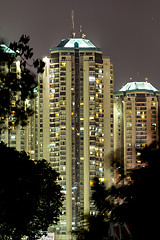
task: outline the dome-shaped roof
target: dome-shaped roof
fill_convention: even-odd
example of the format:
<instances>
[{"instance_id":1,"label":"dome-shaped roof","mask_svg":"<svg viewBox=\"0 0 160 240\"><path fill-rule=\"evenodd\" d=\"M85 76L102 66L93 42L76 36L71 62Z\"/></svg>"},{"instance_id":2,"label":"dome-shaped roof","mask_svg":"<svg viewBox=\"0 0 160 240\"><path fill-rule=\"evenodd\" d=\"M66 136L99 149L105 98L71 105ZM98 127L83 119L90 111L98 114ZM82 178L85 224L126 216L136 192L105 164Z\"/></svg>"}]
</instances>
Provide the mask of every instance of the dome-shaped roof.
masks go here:
<instances>
[{"instance_id":1,"label":"dome-shaped roof","mask_svg":"<svg viewBox=\"0 0 160 240\"><path fill-rule=\"evenodd\" d=\"M119 90L120 92L133 91L137 91L135 90L141 91L139 90L158 92L158 90L149 83L147 82L130 82L128 83Z\"/></svg>"}]
</instances>

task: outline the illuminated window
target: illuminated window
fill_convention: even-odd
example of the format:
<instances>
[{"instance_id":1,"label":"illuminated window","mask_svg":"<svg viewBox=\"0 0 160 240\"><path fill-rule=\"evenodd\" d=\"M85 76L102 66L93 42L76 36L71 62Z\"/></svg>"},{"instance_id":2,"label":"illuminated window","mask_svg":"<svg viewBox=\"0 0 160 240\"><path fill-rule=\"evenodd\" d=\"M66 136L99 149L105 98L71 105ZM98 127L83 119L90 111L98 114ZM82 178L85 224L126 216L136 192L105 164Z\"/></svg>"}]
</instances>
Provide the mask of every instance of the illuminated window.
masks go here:
<instances>
[{"instance_id":1,"label":"illuminated window","mask_svg":"<svg viewBox=\"0 0 160 240\"><path fill-rule=\"evenodd\" d=\"M142 120L143 119L145 118L144 111L141 116Z\"/></svg>"},{"instance_id":2,"label":"illuminated window","mask_svg":"<svg viewBox=\"0 0 160 240\"><path fill-rule=\"evenodd\" d=\"M50 94L49 96L50 98L54 98L54 94Z\"/></svg>"},{"instance_id":3,"label":"illuminated window","mask_svg":"<svg viewBox=\"0 0 160 240\"><path fill-rule=\"evenodd\" d=\"M93 76L89 76L89 81L95 81L95 77Z\"/></svg>"},{"instance_id":4,"label":"illuminated window","mask_svg":"<svg viewBox=\"0 0 160 240\"><path fill-rule=\"evenodd\" d=\"M11 136L11 139L16 139L16 136Z\"/></svg>"},{"instance_id":5,"label":"illuminated window","mask_svg":"<svg viewBox=\"0 0 160 240\"><path fill-rule=\"evenodd\" d=\"M101 182L104 182L104 178L99 178L100 183Z\"/></svg>"},{"instance_id":6,"label":"illuminated window","mask_svg":"<svg viewBox=\"0 0 160 240\"><path fill-rule=\"evenodd\" d=\"M91 116L90 119L91 120L93 120L95 118Z\"/></svg>"},{"instance_id":7,"label":"illuminated window","mask_svg":"<svg viewBox=\"0 0 160 240\"><path fill-rule=\"evenodd\" d=\"M91 186L94 185L94 181L90 181L90 184Z\"/></svg>"}]
</instances>

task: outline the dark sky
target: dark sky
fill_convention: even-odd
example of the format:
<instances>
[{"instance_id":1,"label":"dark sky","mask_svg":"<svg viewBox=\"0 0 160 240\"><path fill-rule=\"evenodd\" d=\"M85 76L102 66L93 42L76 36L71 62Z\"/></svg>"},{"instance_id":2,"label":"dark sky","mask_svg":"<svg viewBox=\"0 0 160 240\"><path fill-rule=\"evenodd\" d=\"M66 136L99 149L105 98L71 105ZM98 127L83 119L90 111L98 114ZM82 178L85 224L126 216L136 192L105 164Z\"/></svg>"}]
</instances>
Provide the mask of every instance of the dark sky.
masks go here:
<instances>
[{"instance_id":1,"label":"dark sky","mask_svg":"<svg viewBox=\"0 0 160 240\"><path fill-rule=\"evenodd\" d=\"M71 37L71 9L74 9L75 17L75 26L78 38L79 36L79 26L82 25L84 32L94 45L102 48L104 56L109 56L114 65L115 73L115 90L118 90L121 86L129 81L130 77L135 81L143 81L147 76L150 83L160 90L160 4L160 0L73 0L6 0L0 3L0 36L6 39L7 42L18 40L22 34L26 34L31 37L30 46L34 48L35 58L48 56L50 47L57 46L62 39Z\"/></svg>"}]
</instances>

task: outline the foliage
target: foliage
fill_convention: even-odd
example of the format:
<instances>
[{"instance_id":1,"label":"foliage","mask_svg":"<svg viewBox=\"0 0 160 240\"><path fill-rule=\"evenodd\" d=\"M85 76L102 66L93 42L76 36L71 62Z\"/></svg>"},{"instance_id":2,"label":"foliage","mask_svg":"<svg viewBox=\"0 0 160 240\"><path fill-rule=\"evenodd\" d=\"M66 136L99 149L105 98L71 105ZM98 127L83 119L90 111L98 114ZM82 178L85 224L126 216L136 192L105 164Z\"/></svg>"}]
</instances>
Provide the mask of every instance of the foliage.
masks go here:
<instances>
[{"instance_id":1,"label":"foliage","mask_svg":"<svg viewBox=\"0 0 160 240\"><path fill-rule=\"evenodd\" d=\"M76 233L77 240L102 240L107 239L108 233L109 222L106 222L104 219L104 215L98 215L94 216L85 216L84 219L81 224L83 225L81 227Z\"/></svg>"},{"instance_id":2,"label":"foliage","mask_svg":"<svg viewBox=\"0 0 160 240\"><path fill-rule=\"evenodd\" d=\"M132 238L137 240L142 239L152 239L159 234L158 225L158 214L160 210L159 203L156 201L159 197L159 190L158 192L160 182L159 177L159 171L160 163L159 159L160 153L160 149L155 149L148 147L142 153L142 157L144 162L146 162L146 167L132 170L131 177L132 181L130 185L122 186L118 191L118 197L123 200L123 204L119 204L116 209L114 213L117 218L122 222L127 222L129 225L131 230Z\"/></svg>"},{"instance_id":3,"label":"foliage","mask_svg":"<svg viewBox=\"0 0 160 240\"><path fill-rule=\"evenodd\" d=\"M112 231L116 225L121 226L127 226L129 230L123 234L122 233L121 239L130 239L134 240L149 239L156 239L159 234L159 214L160 210L159 203L159 189L160 181L159 177L160 161L160 149L154 144L149 147L145 148L142 152L142 159L144 164L145 162L145 167L133 169L130 172L131 181L128 185L123 185L120 187L111 187L110 189L106 189L104 185L96 180L95 179L94 191L92 196L94 200L95 206L97 207L97 211L95 216L89 216L85 217L85 221L82 221L82 225L77 234L79 240L97 239L99 240L106 239L110 239L109 232L110 227L112 224ZM112 235L113 238L113 232Z\"/></svg>"},{"instance_id":4,"label":"foliage","mask_svg":"<svg viewBox=\"0 0 160 240\"><path fill-rule=\"evenodd\" d=\"M96 240L102 240L107 239L109 230L110 223L112 220L112 209L113 211L115 205L114 202L113 196L114 188L106 189L104 184L100 182L99 182L97 178L95 178L94 183L94 191L92 195L92 201L93 199L95 205L96 213L93 217L93 215L84 216L84 218L81 222L81 226L79 230L76 232L77 238L77 240L91 240L89 239Z\"/></svg>"},{"instance_id":5,"label":"foliage","mask_svg":"<svg viewBox=\"0 0 160 240\"><path fill-rule=\"evenodd\" d=\"M1 143L0 146L0 211L0 240L13 239L19 240L22 236L27 236L31 239L35 239L35 235L42 231L46 231L50 224L57 223L60 212L60 209L62 205L62 196L61 189L57 182L58 175L56 171L52 169L48 162L45 160L33 161L29 159L25 152L19 152L12 148L7 147Z\"/></svg>"},{"instance_id":6,"label":"foliage","mask_svg":"<svg viewBox=\"0 0 160 240\"><path fill-rule=\"evenodd\" d=\"M25 102L26 99L32 99L34 96L34 88L37 84L35 80L35 77L30 68L36 69L38 73L43 71L44 63L40 60L32 60L33 55L33 49L29 47L29 42L30 38L28 36L22 35L18 42L14 42L9 45L9 48L4 45L0 45L0 121L1 129L4 124L6 118L10 119L11 124L15 124L16 125L20 123L22 126L27 124L27 120L29 116L33 114L32 110ZM31 64L32 61L34 62Z\"/></svg>"}]
</instances>

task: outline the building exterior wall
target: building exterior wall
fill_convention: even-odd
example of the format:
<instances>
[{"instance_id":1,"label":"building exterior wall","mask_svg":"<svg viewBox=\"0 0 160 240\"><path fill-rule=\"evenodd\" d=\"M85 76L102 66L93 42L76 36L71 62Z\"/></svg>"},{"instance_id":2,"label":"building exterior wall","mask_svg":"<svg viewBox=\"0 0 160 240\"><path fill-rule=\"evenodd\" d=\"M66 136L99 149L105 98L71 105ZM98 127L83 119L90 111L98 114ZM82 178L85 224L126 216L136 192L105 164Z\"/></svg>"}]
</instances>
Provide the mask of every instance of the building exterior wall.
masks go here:
<instances>
[{"instance_id":1,"label":"building exterior wall","mask_svg":"<svg viewBox=\"0 0 160 240\"><path fill-rule=\"evenodd\" d=\"M114 147L113 128L113 97L114 79L113 68L113 64L111 63L109 58L104 58L103 61L103 72L104 92L103 98L104 106L104 167L105 183L107 187L110 187L112 185L113 181L113 172L112 168L111 157L114 151Z\"/></svg>"},{"instance_id":2,"label":"building exterior wall","mask_svg":"<svg viewBox=\"0 0 160 240\"><path fill-rule=\"evenodd\" d=\"M55 169L60 173L61 179L59 182L65 195L59 224L50 229L56 233L56 239L70 239L72 231L77 229L80 225L81 216L85 213L95 214L96 210L91 197L95 177L98 177L100 181L104 181L106 176L111 184L111 168L108 156L109 152L113 150L113 78L113 66L110 62L109 58L102 59L102 50L95 48L82 48L77 44L72 48L66 48L64 47L51 49L50 57L43 59L46 63L44 74L39 74L38 107L35 116L37 123L37 140L36 145L39 158L47 159Z\"/></svg>"},{"instance_id":3,"label":"building exterior wall","mask_svg":"<svg viewBox=\"0 0 160 240\"><path fill-rule=\"evenodd\" d=\"M140 150L149 145L156 140L157 144L159 140L158 137L158 111L159 91L155 92L146 90L141 90L137 89L139 90L134 90L125 92L121 92L115 93L114 98L114 147L116 155L117 153L117 149L120 149L119 154L121 151L121 160L123 161L125 174L132 168L143 166L141 161L140 156L141 155Z\"/></svg>"}]
</instances>

